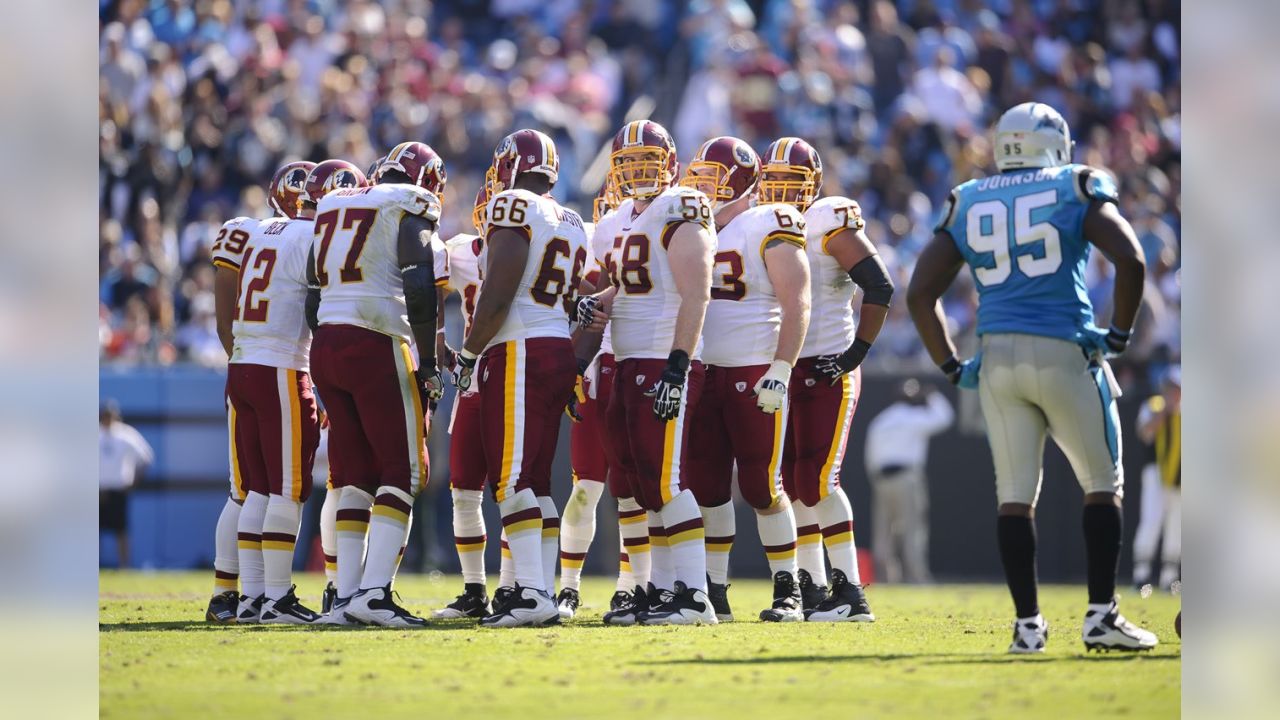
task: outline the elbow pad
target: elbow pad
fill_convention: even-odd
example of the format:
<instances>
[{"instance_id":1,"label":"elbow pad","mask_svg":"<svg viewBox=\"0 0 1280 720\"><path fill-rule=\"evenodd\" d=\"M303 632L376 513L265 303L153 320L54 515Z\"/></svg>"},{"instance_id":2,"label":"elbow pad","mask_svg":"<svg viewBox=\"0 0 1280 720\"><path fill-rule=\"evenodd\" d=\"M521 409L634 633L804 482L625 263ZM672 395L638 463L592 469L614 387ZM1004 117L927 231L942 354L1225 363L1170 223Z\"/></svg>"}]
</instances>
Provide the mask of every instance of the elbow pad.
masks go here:
<instances>
[{"instance_id":1,"label":"elbow pad","mask_svg":"<svg viewBox=\"0 0 1280 720\"><path fill-rule=\"evenodd\" d=\"M434 272L430 265L409 265L401 269L408 318L410 325L424 325L435 326L437 315L437 294L434 282Z\"/></svg>"},{"instance_id":2,"label":"elbow pad","mask_svg":"<svg viewBox=\"0 0 1280 720\"><path fill-rule=\"evenodd\" d=\"M888 307L895 288L886 267L878 254L873 254L860 262L848 271L850 277L864 292L864 303Z\"/></svg>"},{"instance_id":3,"label":"elbow pad","mask_svg":"<svg viewBox=\"0 0 1280 720\"><path fill-rule=\"evenodd\" d=\"M306 294L304 307L306 323L310 330L314 333L317 329L319 325L318 314L321 296L319 287L308 287Z\"/></svg>"}]
</instances>

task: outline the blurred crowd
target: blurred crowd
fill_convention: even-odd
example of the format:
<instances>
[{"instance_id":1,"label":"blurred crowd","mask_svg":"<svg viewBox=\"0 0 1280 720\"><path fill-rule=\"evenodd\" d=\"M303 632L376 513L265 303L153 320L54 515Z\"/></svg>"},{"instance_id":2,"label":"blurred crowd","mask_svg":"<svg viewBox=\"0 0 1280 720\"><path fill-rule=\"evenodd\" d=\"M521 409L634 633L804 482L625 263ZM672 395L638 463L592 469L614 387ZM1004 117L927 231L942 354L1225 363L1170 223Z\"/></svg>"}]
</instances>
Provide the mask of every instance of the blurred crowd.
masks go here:
<instances>
[{"instance_id":1,"label":"blurred crowd","mask_svg":"<svg viewBox=\"0 0 1280 720\"><path fill-rule=\"evenodd\" d=\"M587 211L603 177L606 143L625 120L648 115L671 129L684 164L704 139L725 133L743 137L761 151L778 135L804 136L820 150L826 166L824 194L845 194L862 204L871 237L904 289L917 252L929 238L950 187L993 171L989 130L1003 109L1030 99L1051 104L1067 117L1077 144L1075 159L1114 173L1121 187L1121 208L1139 235L1148 262L1148 287L1129 363L1162 365L1180 357L1180 7L1169 0L651 0L348 0L100 0L100 348L104 362L225 364L214 326L209 248L220 224L231 216L269 216L262 185L284 160L341 157L364 167L401 140L425 140L445 158L449 175L442 236L470 231L470 204L497 141L515 127L539 127L555 138L562 159L557 199ZM903 304L897 302L868 366L929 365ZM966 273L945 300L957 334L971 337L976 295ZM1095 253L1088 280L1101 323L1109 319L1111 265Z\"/></svg>"}]
</instances>

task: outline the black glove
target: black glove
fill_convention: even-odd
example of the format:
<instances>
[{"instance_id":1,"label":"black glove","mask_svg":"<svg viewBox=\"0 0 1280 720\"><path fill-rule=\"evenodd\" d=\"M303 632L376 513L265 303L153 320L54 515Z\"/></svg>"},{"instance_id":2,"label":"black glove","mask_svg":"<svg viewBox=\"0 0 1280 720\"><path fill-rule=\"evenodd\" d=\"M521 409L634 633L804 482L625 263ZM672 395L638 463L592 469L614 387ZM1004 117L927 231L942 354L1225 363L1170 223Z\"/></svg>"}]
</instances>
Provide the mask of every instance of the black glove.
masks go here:
<instances>
[{"instance_id":1,"label":"black glove","mask_svg":"<svg viewBox=\"0 0 1280 720\"><path fill-rule=\"evenodd\" d=\"M465 348L458 352L456 359L456 364L453 370L453 382L460 392L465 392L469 390L472 384L473 374L478 358L478 356L469 353Z\"/></svg>"},{"instance_id":2,"label":"black glove","mask_svg":"<svg viewBox=\"0 0 1280 720\"><path fill-rule=\"evenodd\" d=\"M1124 352L1131 338L1131 331L1124 331L1120 330L1114 326L1111 326L1105 338L1105 343L1112 354L1119 355Z\"/></svg>"},{"instance_id":3,"label":"black glove","mask_svg":"<svg viewBox=\"0 0 1280 720\"><path fill-rule=\"evenodd\" d=\"M644 395L654 398L653 412L660 420L667 422L678 417L683 396L685 383L690 363L688 354L679 350L672 350L668 358L667 364L660 378Z\"/></svg>"},{"instance_id":4,"label":"black glove","mask_svg":"<svg viewBox=\"0 0 1280 720\"><path fill-rule=\"evenodd\" d=\"M426 406L433 410L444 392L444 381L433 361L429 366L425 365L414 371L420 395L423 399Z\"/></svg>"},{"instance_id":5,"label":"black glove","mask_svg":"<svg viewBox=\"0 0 1280 720\"><path fill-rule=\"evenodd\" d=\"M864 340L855 338L852 344L841 354L818 356L815 367L819 374L828 379L834 384L844 375L851 372L859 366L865 358L872 345Z\"/></svg>"}]
</instances>

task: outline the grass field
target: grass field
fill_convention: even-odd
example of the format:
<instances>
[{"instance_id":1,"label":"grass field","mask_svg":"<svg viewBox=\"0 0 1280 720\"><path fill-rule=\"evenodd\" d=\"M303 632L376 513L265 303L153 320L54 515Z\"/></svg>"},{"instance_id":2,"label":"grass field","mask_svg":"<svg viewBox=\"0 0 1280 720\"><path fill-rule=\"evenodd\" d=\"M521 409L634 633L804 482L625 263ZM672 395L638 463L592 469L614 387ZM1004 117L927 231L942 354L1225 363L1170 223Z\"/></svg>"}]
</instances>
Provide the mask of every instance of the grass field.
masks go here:
<instances>
[{"instance_id":1,"label":"grass field","mask_svg":"<svg viewBox=\"0 0 1280 720\"><path fill-rule=\"evenodd\" d=\"M1078 634L1084 599L1083 587L1055 586L1042 589L1041 605L1051 627L1049 652L1036 658L1008 657L1010 606L1004 586L871 587L867 593L880 620L874 624L762 624L753 619L767 603L770 587L763 581L735 581L730 596L740 621L709 628L612 628L598 622L612 584L592 579L584 586L585 612L567 626L545 629L481 630L462 622L439 623L419 632L359 628L225 627L202 623L212 573L124 573L103 571L100 582L100 711L103 718L447 718L546 717L559 719L635 715L705 718L787 717L817 714L862 718L1180 716L1181 645L1172 625L1181 600L1158 594L1145 600L1128 591L1121 607L1128 617L1157 633L1162 644L1147 656L1085 654ZM453 598L459 579L405 576L396 583L407 607L423 613ZM298 577L302 599L317 608L322 576Z\"/></svg>"}]
</instances>

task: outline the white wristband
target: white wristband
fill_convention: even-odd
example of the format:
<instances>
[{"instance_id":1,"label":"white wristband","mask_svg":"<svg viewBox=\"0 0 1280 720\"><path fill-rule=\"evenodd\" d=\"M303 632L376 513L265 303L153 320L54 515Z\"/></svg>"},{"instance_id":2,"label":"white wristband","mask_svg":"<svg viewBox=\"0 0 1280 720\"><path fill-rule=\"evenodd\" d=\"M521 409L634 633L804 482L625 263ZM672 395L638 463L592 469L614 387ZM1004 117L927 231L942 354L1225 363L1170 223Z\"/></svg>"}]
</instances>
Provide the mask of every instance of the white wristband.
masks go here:
<instances>
[{"instance_id":1,"label":"white wristband","mask_svg":"<svg viewBox=\"0 0 1280 720\"><path fill-rule=\"evenodd\" d=\"M460 350L459 355L463 358L468 360L472 360L477 359L478 355L464 348Z\"/></svg>"}]
</instances>

